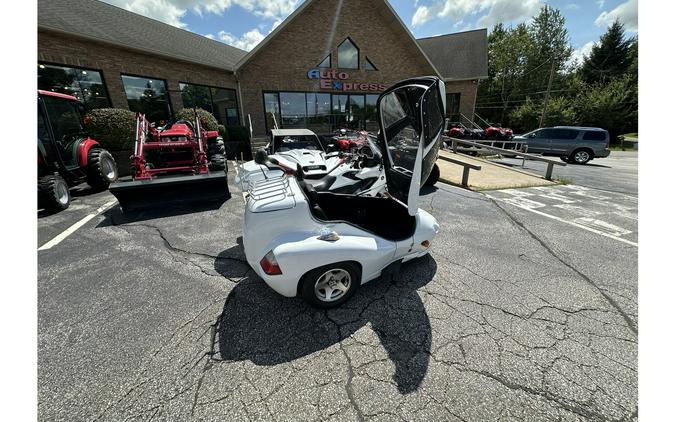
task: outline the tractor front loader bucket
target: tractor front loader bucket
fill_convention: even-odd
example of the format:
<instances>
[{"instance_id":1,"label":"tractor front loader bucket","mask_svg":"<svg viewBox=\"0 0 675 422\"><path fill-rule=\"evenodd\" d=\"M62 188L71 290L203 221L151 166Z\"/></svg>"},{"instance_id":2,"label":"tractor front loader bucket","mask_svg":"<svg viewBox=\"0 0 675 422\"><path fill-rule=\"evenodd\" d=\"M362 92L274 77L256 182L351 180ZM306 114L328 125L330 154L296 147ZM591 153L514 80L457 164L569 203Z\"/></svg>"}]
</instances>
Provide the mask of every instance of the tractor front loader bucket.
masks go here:
<instances>
[{"instance_id":1,"label":"tractor front loader bucket","mask_svg":"<svg viewBox=\"0 0 675 422\"><path fill-rule=\"evenodd\" d=\"M206 204L214 204L218 205L230 198L230 194L227 181L227 174L223 171L191 175L166 176L143 180L119 180L109 185L109 190L117 199L124 213L148 209L156 209L160 211L167 211L167 207L183 208L200 206Z\"/></svg>"}]
</instances>

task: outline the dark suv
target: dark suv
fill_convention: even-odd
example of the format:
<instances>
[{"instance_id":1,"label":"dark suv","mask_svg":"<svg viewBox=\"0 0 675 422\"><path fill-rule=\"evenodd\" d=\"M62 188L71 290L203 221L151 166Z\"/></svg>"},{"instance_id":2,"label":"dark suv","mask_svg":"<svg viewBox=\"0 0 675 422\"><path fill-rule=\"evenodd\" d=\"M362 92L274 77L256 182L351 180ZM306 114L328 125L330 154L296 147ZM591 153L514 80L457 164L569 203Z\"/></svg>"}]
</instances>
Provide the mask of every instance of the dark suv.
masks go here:
<instances>
[{"instance_id":1,"label":"dark suv","mask_svg":"<svg viewBox=\"0 0 675 422\"><path fill-rule=\"evenodd\" d=\"M543 155L560 157L563 161L578 164L585 164L592 159L606 157L610 155L609 144L609 135L606 130L598 128L566 126L558 126L550 128L541 128L524 135L517 136L513 139L521 141L527 146L527 153L539 153Z\"/></svg>"}]
</instances>

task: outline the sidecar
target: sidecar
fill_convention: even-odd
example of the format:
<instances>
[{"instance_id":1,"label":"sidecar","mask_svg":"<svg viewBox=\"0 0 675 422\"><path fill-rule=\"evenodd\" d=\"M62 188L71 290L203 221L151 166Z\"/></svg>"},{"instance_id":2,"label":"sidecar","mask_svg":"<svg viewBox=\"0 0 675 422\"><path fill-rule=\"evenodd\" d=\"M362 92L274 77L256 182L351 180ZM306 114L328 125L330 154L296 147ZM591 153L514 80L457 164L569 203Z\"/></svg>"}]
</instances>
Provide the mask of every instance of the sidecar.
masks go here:
<instances>
[{"instance_id":1,"label":"sidecar","mask_svg":"<svg viewBox=\"0 0 675 422\"><path fill-rule=\"evenodd\" d=\"M387 196L372 197L316 191L311 185L300 178L284 175L259 181L250 189L246 205L243 232L243 243L247 260L255 272L276 292L289 297L300 296L314 307L329 308L339 306L350 298L359 286L388 272L395 272L401 263L427 254L432 240L439 231L439 226L434 217L418 207L420 187L430 175L437 157L444 129L445 91L443 82L435 77L419 77L397 83L380 96L377 103L379 126L378 146L382 152L387 184Z\"/></svg>"}]
</instances>

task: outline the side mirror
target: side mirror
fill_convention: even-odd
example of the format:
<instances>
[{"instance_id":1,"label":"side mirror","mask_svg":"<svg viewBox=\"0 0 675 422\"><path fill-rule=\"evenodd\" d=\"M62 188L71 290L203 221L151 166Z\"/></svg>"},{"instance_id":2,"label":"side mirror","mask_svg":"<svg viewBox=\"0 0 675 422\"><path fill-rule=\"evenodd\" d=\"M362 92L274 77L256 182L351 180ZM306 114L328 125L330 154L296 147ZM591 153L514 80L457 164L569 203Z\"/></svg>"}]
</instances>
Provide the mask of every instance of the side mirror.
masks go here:
<instances>
[{"instance_id":1,"label":"side mirror","mask_svg":"<svg viewBox=\"0 0 675 422\"><path fill-rule=\"evenodd\" d=\"M258 149L256 152L254 161L258 164L263 165L268 161L268 155L265 149Z\"/></svg>"},{"instance_id":2,"label":"side mirror","mask_svg":"<svg viewBox=\"0 0 675 422\"><path fill-rule=\"evenodd\" d=\"M535 138L536 136L536 134L535 133L531 133L528 137L529 138Z\"/></svg>"}]
</instances>

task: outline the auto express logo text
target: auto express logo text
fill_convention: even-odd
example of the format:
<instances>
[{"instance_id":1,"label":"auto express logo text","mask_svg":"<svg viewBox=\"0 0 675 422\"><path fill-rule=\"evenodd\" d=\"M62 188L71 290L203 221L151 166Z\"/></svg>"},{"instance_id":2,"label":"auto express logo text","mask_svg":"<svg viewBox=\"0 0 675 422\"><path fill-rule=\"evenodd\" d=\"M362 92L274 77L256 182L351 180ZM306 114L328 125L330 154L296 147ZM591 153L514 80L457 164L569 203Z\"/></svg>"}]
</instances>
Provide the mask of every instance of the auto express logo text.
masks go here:
<instances>
[{"instance_id":1,"label":"auto express logo text","mask_svg":"<svg viewBox=\"0 0 675 422\"><path fill-rule=\"evenodd\" d=\"M307 72L308 79L318 79L320 84L320 89L334 90L339 91L383 91L386 89L386 85L379 83L368 83L354 82L349 80L350 76L347 72L339 72L333 69L331 70L326 70L312 69Z\"/></svg>"}]
</instances>

